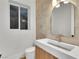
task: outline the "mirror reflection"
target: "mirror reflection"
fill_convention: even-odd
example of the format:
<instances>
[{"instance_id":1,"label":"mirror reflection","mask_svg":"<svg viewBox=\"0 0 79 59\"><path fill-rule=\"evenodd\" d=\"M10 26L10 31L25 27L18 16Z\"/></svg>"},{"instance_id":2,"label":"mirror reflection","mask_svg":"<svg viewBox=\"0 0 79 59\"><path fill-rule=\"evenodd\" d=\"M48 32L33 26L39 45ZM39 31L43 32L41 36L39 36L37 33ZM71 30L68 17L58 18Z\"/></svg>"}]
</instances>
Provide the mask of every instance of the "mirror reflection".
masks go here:
<instances>
[{"instance_id":1,"label":"mirror reflection","mask_svg":"<svg viewBox=\"0 0 79 59\"><path fill-rule=\"evenodd\" d=\"M51 22L50 20L51 24L51 28L50 26L52 34L62 35L67 36L74 36L74 8L75 8L73 4L69 3L63 4L65 3L60 2L62 3L59 4L53 9L51 17Z\"/></svg>"}]
</instances>

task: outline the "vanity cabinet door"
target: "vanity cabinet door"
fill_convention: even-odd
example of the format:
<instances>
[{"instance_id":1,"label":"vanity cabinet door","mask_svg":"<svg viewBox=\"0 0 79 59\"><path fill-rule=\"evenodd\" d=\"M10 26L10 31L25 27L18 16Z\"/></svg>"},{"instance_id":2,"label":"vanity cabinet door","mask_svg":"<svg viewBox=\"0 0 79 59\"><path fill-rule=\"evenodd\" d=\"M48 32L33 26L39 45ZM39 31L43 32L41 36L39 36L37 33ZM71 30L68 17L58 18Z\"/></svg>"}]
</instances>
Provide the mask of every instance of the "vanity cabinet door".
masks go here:
<instances>
[{"instance_id":1,"label":"vanity cabinet door","mask_svg":"<svg viewBox=\"0 0 79 59\"><path fill-rule=\"evenodd\" d=\"M56 57L50 54L42 49L38 47L36 47L36 59L58 59Z\"/></svg>"}]
</instances>

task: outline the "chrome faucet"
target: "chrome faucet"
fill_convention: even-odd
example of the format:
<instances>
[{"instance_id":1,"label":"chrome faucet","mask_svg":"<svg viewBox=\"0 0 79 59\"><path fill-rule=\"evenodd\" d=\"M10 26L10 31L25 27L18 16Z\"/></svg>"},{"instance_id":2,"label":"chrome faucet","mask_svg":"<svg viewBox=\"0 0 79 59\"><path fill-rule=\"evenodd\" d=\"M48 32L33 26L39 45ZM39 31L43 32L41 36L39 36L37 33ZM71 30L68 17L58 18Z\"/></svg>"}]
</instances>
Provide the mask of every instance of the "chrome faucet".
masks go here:
<instances>
[{"instance_id":1,"label":"chrome faucet","mask_svg":"<svg viewBox=\"0 0 79 59\"><path fill-rule=\"evenodd\" d=\"M63 35L59 35L57 36L58 42L59 42L63 41L62 40Z\"/></svg>"}]
</instances>

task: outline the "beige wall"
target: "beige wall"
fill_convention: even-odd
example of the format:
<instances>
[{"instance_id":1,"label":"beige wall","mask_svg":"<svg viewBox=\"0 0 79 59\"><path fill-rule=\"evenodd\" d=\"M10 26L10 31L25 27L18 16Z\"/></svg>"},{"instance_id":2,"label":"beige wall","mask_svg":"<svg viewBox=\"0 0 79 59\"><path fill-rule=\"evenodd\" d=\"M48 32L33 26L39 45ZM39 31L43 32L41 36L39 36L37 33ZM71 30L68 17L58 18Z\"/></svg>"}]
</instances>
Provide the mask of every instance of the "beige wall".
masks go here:
<instances>
[{"instance_id":1,"label":"beige wall","mask_svg":"<svg viewBox=\"0 0 79 59\"><path fill-rule=\"evenodd\" d=\"M47 33L45 32L47 32L49 28L49 24L46 24L50 22L48 21L50 17L50 14L52 9L51 8L52 6L51 1L53 0L36 0L36 31L37 31L36 35L37 39L41 38L45 38L45 35L43 35ZM42 32L42 30L43 30L43 31Z\"/></svg>"},{"instance_id":2,"label":"beige wall","mask_svg":"<svg viewBox=\"0 0 79 59\"><path fill-rule=\"evenodd\" d=\"M50 15L51 15L51 11L52 11L52 6L51 6L52 0L43 0L43 1L41 0L37 3L37 6L39 2L40 2L40 4L39 5L41 6L36 9L40 10L41 12L39 12L37 11L37 13L39 13L39 15L43 15L41 17L37 18L37 20L39 23L37 23L37 29L39 29L39 30L37 30L37 33L39 33L39 32L44 33L46 37L47 36L48 38L51 38L51 39L57 39L58 40L57 35L53 35L49 33L50 32ZM72 3L76 5L76 7L75 7L75 37L65 37L65 36L61 37L61 39L63 42L70 43L75 45L79 45L79 39L78 39L79 38L79 1L78 0L71 0ZM40 22L41 20L43 20L43 24L41 28L41 22ZM42 29L42 27L45 29L43 31L40 31ZM38 24L40 27L38 28ZM37 35L37 36L40 36L40 35ZM38 1L38 0L37 0ZM40 1L41 1L41 2ZM48 2L47 2L48 1ZM40 9L41 9L41 10ZM37 15L38 16L38 15ZM39 20L40 20L40 21ZM40 38L40 37L39 38Z\"/></svg>"}]
</instances>

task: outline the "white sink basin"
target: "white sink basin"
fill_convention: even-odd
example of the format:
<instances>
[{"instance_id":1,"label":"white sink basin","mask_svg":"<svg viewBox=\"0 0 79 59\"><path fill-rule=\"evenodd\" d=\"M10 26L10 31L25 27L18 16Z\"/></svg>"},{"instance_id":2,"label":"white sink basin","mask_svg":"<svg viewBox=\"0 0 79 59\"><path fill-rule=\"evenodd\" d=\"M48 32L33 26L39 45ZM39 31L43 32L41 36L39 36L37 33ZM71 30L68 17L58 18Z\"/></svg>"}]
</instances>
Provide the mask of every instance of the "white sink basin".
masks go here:
<instances>
[{"instance_id":1,"label":"white sink basin","mask_svg":"<svg viewBox=\"0 0 79 59\"><path fill-rule=\"evenodd\" d=\"M70 51L74 49L74 46L72 45L70 45L66 43L60 42L53 40L49 40L48 43L49 44L53 45L62 49L64 49Z\"/></svg>"}]
</instances>

